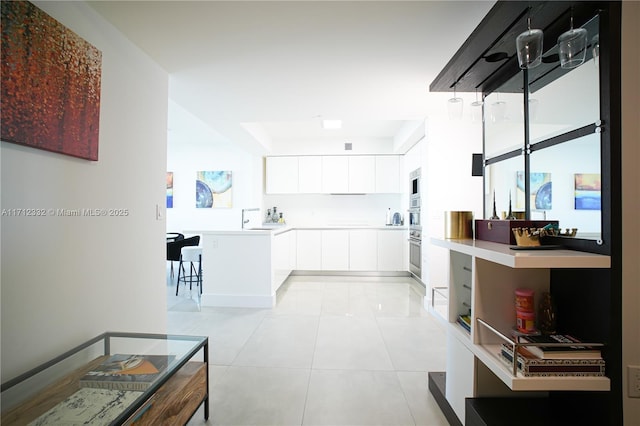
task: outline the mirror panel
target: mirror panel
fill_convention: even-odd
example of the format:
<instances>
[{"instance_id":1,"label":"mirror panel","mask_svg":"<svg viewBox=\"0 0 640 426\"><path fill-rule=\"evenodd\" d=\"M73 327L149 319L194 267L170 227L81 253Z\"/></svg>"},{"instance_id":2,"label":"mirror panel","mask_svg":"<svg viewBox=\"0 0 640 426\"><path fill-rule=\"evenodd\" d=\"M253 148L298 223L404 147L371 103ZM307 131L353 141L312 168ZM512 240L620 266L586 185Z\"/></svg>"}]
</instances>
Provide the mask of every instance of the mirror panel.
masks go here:
<instances>
[{"instance_id":1,"label":"mirror panel","mask_svg":"<svg viewBox=\"0 0 640 426\"><path fill-rule=\"evenodd\" d=\"M524 145L523 79L523 73L519 73L495 91L484 97L484 106L485 158L490 159L511 151L523 149Z\"/></svg>"},{"instance_id":2,"label":"mirror panel","mask_svg":"<svg viewBox=\"0 0 640 426\"><path fill-rule=\"evenodd\" d=\"M573 140L532 152L530 156L531 183L532 199L540 197L541 203L531 203L531 219L538 219L544 218L558 220L561 228L578 228L578 238L595 239L601 239L601 218L600 199L601 192L600 133L594 133ZM542 187L540 195L535 192L539 186L535 182L542 183L546 181L551 183Z\"/></svg>"},{"instance_id":3,"label":"mirror panel","mask_svg":"<svg viewBox=\"0 0 640 426\"><path fill-rule=\"evenodd\" d=\"M568 69L562 69L557 59L558 47L557 45L544 54L543 64L529 75L529 86L530 124L529 128L530 140L532 144L597 122L600 118L599 56L598 27L599 19L596 17L583 26L587 31L587 51L585 62L576 68Z\"/></svg>"},{"instance_id":4,"label":"mirror panel","mask_svg":"<svg viewBox=\"0 0 640 426\"><path fill-rule=\"evenodd\" d=\"M518 175L523 173L524 169L524 155L520 155L485 166L485 218L490 218L493 213L493 198L495 192L495 197L496 213L501 219L505 218L509 209L509 201L511 197L512 212L524 212L524 195L523 188L518 190Z\"/></svg>"}]
</instances>

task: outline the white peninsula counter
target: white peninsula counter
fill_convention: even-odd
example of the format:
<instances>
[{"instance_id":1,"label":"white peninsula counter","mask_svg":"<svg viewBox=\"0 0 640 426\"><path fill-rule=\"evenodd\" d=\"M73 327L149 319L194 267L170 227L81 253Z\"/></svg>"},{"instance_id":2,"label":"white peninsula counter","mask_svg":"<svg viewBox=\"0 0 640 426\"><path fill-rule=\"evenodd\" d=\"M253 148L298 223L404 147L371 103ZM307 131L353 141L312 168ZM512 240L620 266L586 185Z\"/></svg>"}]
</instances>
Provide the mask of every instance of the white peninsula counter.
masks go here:
<instances>
[{"instance_id":1,"label":"white peninsula counter","mask_svg":"<svg viewBox=\"0 0 640 426\"><path fill-rule=\"evenodd\" d=\"M270 308L275 305L276 291L294 268L295 258L291 262L291 241L294 234L291 226L272 229L258 229L231 231L197 231L202 235L203 259L203 291L200 302L204 306Z\"/></svg>"},{"instance_id":2,"label":"white peninsula counter","mask_svg":"<svg viewBox=\"0 0 640 426\"><path fill-rule=\"evenodd\" d=\"M271 228L256 228L244 230L223 230L189 231L202 236L201 244L203 248L203 286L201 300L201 306L271 308L276 304L276 291L294 270L330 273L397 275L408 275L408 228L404 226L361 226L307 227L278 226Z\"/></svg>"}]
</instances>

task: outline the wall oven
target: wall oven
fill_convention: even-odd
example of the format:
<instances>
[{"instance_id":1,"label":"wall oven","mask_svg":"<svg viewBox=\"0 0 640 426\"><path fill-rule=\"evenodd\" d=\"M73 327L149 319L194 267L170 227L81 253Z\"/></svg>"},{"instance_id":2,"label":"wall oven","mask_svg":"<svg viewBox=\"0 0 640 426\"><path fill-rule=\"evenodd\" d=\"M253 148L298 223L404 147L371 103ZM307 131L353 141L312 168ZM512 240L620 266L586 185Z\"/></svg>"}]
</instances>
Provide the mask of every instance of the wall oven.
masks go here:
<instances>
[{"instance_id":1,"label":"wall oven","mask_svg":"<svg viewBox=\"0 0 640 426\"><path fill-rule=\"evenodd\" d=\"M416 276L417 278L421 279L421 266L422 262L421 247L421 231L420 227L410 227L409 236L409 268L410 272Z\"/></svg>"}]
</instances>

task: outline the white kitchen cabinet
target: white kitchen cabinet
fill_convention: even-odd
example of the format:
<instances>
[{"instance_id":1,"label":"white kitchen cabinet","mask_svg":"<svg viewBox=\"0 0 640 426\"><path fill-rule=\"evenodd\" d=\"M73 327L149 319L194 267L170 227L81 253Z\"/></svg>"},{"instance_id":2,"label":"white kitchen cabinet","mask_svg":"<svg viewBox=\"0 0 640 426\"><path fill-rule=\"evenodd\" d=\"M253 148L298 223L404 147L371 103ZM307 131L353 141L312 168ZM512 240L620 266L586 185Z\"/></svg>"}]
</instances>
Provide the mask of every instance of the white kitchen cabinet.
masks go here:
<instances>
[{"instance_id":1,"label":"white kitchen cabinet","mask_svg":"<svg viewBox=\"0 0 640 426\"><path fill-rule=\"evenodd\" d=\"M375 181L376 183L376 165L375 156L348 156L348 193L372 193L376 192Z\"/></svg>"},{"instance_id":2,"label":"white kitchen cabinet","mask_svg":"<svg viewBox=\"0 0 640 426\"><path fill-rule=\"evenodd\" d=\"M290 194L299 192L298 183L299 168L298 163L298 157L292 156L285 156L281 157L266 157L266 193L271 194Z\"/></svg>"},{"instance_id":3,"label":"white kitchen cabinet","mask_svg":"<svg viewBox=\"0 0 640 426\"><path fill-rule=\"evenodd\" d=\"M316 271L322 269L322 231L318 230L296 230L296 270L309 270Z\"/></svg>"},{"instance_id":4,"label":"white kitchen cabinet","mask_svg":"<svg viewBox=\"0 0 640 426\"><path fill-rule=\"evenodd\" d=\"M406 271L408 267L406 260L406 253L408 245L408 236L406 230L398 229L391 229L387 230L377 230L377 257L378 271Z\"/></svg>"},{"instance_id":5,"label":"white kitchen cabinet","mask_svg":"<svg viewBox=\"0 0 640 426\"><path fill-rule=\"evenodd\" d=\"M298 189L299 193L322 193L322 157L318 156L300 156L298 159L298 182L299 186Z\"/></svg>"},{"instance_id":6,"label":"white kitchen cabinet","mask_svg":"<svg viewBox=\"0 0 640 426\"><path fill-rule=\"evenodd\" d=\"M349 269L349 230L322 230L322 247L321 251L322 265L322 270L345 271Z\"/></svg>"},{"instance_id":7,"label":"white kitchen cabinet","mask_svg":"<svg viewBox=\"0 0 640 426\"><path fill-rule=\"evenodd\" d=\"M349 270L354 271L378 271L377 246L377 230L351 230L349 233Z\"/></svg>"},{"instance_id":8,"label":"white kitchen cabinet","mask_svg":"<svg viewBox=\"0 0 640 426\"><path fill-rule=\"evenodd\" d=\"M329 194L402 193L400 175L400 156L392 155L335 155L333 156L284 156L266 157L266 182L265 189L267 194L311 194L324 193Z\"/></svg>"},{"instance_id":9,"label":"white kitchen cabinet","mask_svg":"<svg viewBox=\"0 0 640 426\"><path fill-rule=\"evenodd\" d=\"M292 270L296 269L297 263L297 231L295 230L290 231L291 236L289 239L289 268Z\"/></svg>"},{"instance_id":10,"label":"white kitchen cabinet","mask_svg":"<svg viewBox=\"0 0 640 426\"><path fill-rule=\"evenodd\" d=\"M397 193L401 192L400 175L400 157L395 155L385 155L381 156L375 156L375 193Z\"/></svg>"},{"instance_id":11,"label":"white kitchen cabinet","mask_svg":"<svg viewBox=\"0 0 640 426\"><path fill-rule=\"evenodd\" d=\"M291 248L292 250L291 240L295 238L295 231L289 231L274 236L272 244L272 269L274 276L272 282L272 291L275 292L286 279L294 268L294 265L291 264Z\"/></svg>"},{"instance_id":12,"label":"white kitchen cabinet","mask_svg":"<svg viewBox=\"0 0 640 426\"><path fill-rule=\"evenodd\" d=\"M322 193L349 193L349 160L347 156L322 156Z\"/></svg>"}]
</instances>

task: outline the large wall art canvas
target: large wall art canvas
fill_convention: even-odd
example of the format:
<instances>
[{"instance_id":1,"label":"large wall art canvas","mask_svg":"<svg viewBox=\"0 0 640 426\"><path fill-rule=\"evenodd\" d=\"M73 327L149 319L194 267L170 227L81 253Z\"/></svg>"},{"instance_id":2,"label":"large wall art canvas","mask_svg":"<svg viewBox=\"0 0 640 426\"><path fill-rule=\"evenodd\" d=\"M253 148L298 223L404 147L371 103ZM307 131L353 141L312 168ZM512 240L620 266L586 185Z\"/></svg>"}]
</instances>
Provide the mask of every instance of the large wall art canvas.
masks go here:
<instances>
[{"instance_id":1,"label":"large wall art canvas","mask_svg":"<svg viewBox=\"0 0 640 426\"><path fill-rule=\"evenodd\" d=\"M196 208L232 208L232 171L197 171L196 190Z\"/></svg>"},{"instance_id":2,"label":"large wall art canvas","mask_svg":"<svg viewBox=\"0 0 640 426\"><path fill-rule=\"evenodd\" d=\"M575 190L575 210L601 210L601 174L574 174Z\"/></svg>"},{"instance_id":3,"label":"large wall art canvas","mask_svg":"<svg viewBox=\"0 0 640 426\"><path fill-rule=\"evenodd\" d=\"M173 172L167 172L166 177L166 208L173 208Z\"/></svg>"},{"instance_id":4,"label":"large wall art canvas","mask_svg":"<svg viewBox=\"0 0 640 426\"><path fill-rule=\"evenodd\" d=\"M552 190L551 173L537 172L530 172L530 208L533 210L548 210L552 209ZM517 185L515 210L523 210L525 207L525 192L524 171L516 171L516 178Z\"/></svg>"},{"instance_id":5,"label":"large wall art canvas","mask_svg":"<svg viewBox=\"0 0 640 426\"><path fill-rule=\"evenodd\" d=\"M2 42L1 51L1 140L91 160L98 161L98 146L102 55L100 51L31 3L24 1L1 1Z\"/></svg>"}]
</instances>

